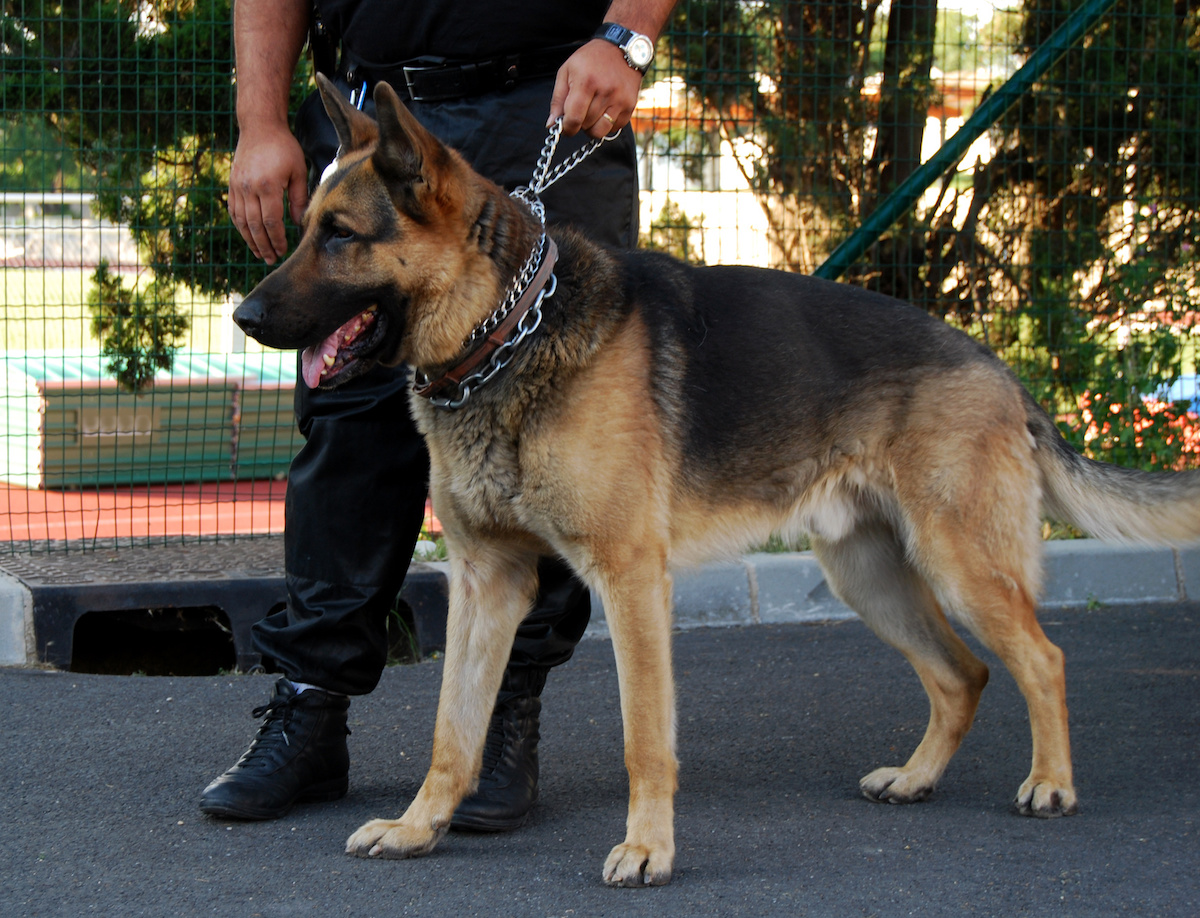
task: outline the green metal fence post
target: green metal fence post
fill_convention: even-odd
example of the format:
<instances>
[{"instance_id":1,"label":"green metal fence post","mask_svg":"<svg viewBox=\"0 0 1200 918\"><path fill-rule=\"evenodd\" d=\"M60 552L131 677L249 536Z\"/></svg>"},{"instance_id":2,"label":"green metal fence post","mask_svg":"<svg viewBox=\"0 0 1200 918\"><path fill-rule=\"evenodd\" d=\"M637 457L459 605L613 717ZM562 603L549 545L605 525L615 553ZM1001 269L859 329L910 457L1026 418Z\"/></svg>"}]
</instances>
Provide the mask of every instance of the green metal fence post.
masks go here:
<instances>
[{"instance_id":1,"label":"green metal fence post","mask_svg":"<svg viewBox=\"0 0 1200 918\"><path fill-rule=\"evenodd\" d=\"M915 171L880 204L854 233L838 246L813 274L826 279L836 279L874 243L899 217L910 209L930 185L962 158L973 142L1013 104L1115 5L1116 0L1088 0L1062 23L1017 72L981 104L959 130L941 146L935 154Z\"/></svg>"}]
</instances>

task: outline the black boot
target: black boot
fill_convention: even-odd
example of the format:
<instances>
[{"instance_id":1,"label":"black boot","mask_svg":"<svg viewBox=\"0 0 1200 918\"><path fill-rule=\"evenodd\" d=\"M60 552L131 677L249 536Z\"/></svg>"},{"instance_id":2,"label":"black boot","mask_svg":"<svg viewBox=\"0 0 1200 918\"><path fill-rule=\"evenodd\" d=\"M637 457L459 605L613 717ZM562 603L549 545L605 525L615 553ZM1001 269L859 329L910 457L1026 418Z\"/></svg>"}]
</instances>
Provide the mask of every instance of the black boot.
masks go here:
<instances>
[{"instance_id":1,"label":"black boot","mask_svg":"<svg viewBox=\"0 0 1200 918\"><path fill-rule=\"evenodd\" d=\"M545 684L547 669L538 667L510 667L506 671L489 726L479 784L475 793L462 801L451 820L451 829L490 832L511 830L523 825L537 798L540 696Z\"/></svg>"},{"instance_id":2,"label":"black boot","mask_svg":"<svg viewBox=\"0 0 1200 918\"><path fill-rule=\"evenodd\" d=\"M298 694L288 679L280 678L269 703L253 710L253 716L266 718L246 753L227 771L211 783L202 793L200 809L208 815L254 820L274 819L284 816L295 803L337 800L347 793L349 761L346 739L349 698L312 688Z\"/></svg>"}]
</instances>

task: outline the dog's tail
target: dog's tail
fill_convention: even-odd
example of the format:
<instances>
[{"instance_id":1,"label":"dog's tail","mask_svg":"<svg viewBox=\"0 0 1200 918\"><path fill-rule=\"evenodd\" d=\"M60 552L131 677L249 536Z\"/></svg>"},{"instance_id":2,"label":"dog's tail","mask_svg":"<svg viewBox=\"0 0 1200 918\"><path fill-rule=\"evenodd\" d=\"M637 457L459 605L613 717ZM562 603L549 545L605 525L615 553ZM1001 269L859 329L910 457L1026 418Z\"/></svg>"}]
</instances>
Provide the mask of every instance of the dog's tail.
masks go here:
<instances>
[{"instance_id":1,"label":"dog's tail","mask_svg":"<svg viewBox=\"0 0 1200 918\"><path fill-rule=\"evenodd\" d=\"M1114 541L1177 546L1200 541L1200 470L1177 472L1143 472L1089 459L1076 452L1064 439L1050 418L1026 392L1028 428L1036 444L1035 456L1042 472L1043 510L1052 518L1070 524L1099 539Z\"/></svg>"}]
</instances>

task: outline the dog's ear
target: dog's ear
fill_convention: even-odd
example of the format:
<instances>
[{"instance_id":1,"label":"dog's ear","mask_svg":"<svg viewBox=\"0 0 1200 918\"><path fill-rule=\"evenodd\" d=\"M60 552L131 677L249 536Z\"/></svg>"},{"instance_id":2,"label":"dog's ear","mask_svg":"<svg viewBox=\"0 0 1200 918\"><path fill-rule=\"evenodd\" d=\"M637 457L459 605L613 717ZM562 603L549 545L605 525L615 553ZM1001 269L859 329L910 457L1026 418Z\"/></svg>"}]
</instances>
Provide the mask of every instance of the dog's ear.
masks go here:
<instances>
[{"instance_id":1,"label":"dog's ear","mask_svg":"<svg viewBox=\"0 0 1200 918\"><path fill-rule=\"evenodd\" d=\"M380 83L375 86L374 97L379 133L379 140L372 158L376 171L394 186L409 186L408 198L415 204L427 193L436 189L441 170L447 168L451 158L447 149L437 138L422 126L403 104L391 86L386 83Z\"/></svg>"},{"instance_id":2,"label":"dog's ear","mask_svg":"<svg viewBox=\"0 0 1200 918\"><path fill-rule=\"evenodd\" d=\"M350 152L364 147L375 141L378 135L378 130L374 121L367 115L357 109L345 99L330 80L322 74L318 73L316 79L325 109L332 122L338 137L340 152Z\"/></svg>"}]
</instances>

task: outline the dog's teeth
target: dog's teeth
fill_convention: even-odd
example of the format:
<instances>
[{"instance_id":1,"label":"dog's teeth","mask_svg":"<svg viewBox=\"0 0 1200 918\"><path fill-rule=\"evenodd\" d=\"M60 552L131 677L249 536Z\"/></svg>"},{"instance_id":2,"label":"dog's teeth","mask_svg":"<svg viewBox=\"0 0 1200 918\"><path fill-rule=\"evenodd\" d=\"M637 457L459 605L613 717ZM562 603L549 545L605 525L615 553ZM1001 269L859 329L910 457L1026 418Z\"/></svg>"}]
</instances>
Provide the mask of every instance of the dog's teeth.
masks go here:
<instances>
[{"instance_id":1,"label":"dog's teeth","mask_svg":"<svg viewBox=\"0 0 1200 918\"><path fill-rule=\"evenodd\" d=\"M326 354L322 357L326 367L332 367L335 362L335 356L330 354Z\"/></svg>"}]
</instances>

